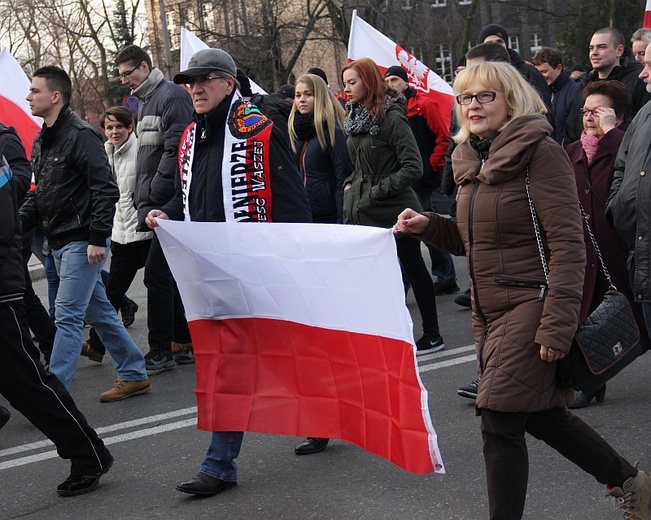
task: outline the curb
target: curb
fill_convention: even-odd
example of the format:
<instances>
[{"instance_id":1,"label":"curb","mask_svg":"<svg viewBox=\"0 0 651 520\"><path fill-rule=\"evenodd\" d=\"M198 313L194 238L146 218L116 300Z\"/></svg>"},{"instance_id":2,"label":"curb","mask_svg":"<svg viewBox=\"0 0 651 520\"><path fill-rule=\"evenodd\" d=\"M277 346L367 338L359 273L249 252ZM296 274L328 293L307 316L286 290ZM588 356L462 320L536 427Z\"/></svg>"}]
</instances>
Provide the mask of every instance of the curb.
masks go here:
<instances>
[{"instance_id":1,"label":"curb","mask_svg":"<svg viewBox=\"0 0 651 520\"><path fill-rule=\"evenodd\" d=\"M44 267L40 264L36 265L32 265L28 266L28 268L32 282L37 282L35 281L41 280L45 278L45 272Z\"/></svg>"}]
</instances>

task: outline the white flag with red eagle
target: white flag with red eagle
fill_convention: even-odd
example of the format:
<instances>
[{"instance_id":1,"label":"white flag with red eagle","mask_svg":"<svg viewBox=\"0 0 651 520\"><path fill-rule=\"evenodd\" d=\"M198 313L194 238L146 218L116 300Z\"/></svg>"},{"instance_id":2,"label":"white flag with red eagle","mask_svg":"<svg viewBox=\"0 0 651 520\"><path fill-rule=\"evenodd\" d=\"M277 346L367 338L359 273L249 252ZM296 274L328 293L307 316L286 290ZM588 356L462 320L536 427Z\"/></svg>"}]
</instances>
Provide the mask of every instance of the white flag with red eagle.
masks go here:
<instances>
[{"instance_id":1,"label":"white flag with red eagle","mask_svg":"<svg viewBox=\"0 0 651 520\"><path fill-rule=\"evenodd\" d=\"M348 60L352 61L360 58L367 57L375 61L383 74L387 68L397 65L405 69L409 78L410 85L426 95L436 103L445 122L449 126L454 99L452 87L437 74L416 58L358 16L356 9L353 14L348 46Z\"/></svg>"}]
</instances>

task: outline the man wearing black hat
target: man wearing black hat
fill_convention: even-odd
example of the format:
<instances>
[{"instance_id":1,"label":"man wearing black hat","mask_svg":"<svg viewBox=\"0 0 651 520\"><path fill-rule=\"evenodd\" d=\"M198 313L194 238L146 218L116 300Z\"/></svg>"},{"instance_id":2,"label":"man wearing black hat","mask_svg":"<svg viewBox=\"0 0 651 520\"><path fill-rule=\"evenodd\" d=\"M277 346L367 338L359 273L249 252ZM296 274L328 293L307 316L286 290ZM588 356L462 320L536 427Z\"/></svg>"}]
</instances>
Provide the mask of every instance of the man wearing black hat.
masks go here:
<instances>
[{"instance_id":1,"label":"man wearing black hat","mask_svg":"<svg viewBox=\"0 0 651 520\"><path fill-rule=\"evenodd\" d=\"M529 84L530 84L538 91L541 96L543 101L550 112L552 107L550 90L542 74L531 64L525 61L519 53L507 47L508 39L508 34L505 28L498 24L488 24L480 31L479 38L479 42L483 43L490 42L494 42L499 44L506 48L509 54L512 65L516 68Z\"/></svg>"},{"instance_id":2,"label":"man wearing black hat","mask_svg":"<svg viewBox=\"0 0 651 520\"><path fill-rule=\"evenodd\" d=\"M441 183L441 170L445 160L445 156L449 143L449 129L445 124L436 104L428 98L409 85L408 75L405 69L398 65L387 68L384 76L387 85L407 97L407 118L417 143L421 155L423 166L423 174L413 187L420 199L424 209L432 210L431 197L434 190L439 188ZM434 286L436 294L451 294L459 291L456 281L456 274L452 257L434 246L428 245L432 261L432 273L438 277Z\"/></svg>"},{"instance_id":3,"label":"man wearing black hat","mask_svg":"<svg viewBox=\"0 0 651 520\"><path fill-rule=\"evenodd\" d=\"M174 83L188 85L194 108L192 122L186 129L179 144L178 163L180 178L175 197L160 209L151 210L145 222L153 229L157 227L156 218L208 222L311 222L311 211L307 195L286 139L257 107L243 100L237 88L235 63L229 54L219 49L204 49L194 54L189 63L189 68L175 75ZM237 458L243 439L243 432L213 432L211 443L197 476L176 486L177 491L200 496L212 495L237 486ZM198 370L210 370L198 360ZM248 166L255 153L255 169Z\"/></svg>"}]
</instances>

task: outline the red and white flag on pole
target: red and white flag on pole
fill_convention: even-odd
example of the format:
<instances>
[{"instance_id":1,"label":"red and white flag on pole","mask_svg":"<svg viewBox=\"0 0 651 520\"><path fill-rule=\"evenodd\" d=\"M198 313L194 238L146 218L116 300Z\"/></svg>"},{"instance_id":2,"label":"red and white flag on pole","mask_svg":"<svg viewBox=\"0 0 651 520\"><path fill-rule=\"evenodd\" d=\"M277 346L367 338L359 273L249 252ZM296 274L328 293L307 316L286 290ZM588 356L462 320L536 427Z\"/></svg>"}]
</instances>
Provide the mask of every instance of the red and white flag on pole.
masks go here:
<instances>
[{"instance_id":1,"label":"red and white flag on pole","mask_svg":"<svg viewBox=\"0 0 651 520\"><path fill-rule=\"evenodd\" d=\"M651 0L647 0L646 5L643 22L643 28L651 28Z\"/></svg>"},{"instance_id":2,"label":"red and white flag on pole","mask_svg":"<svg viewBox=\"0 0 651 520\"><path fill-rule=\"evenodd\" d=\"M355 444L413 473L445 472L429 413L427 394L418 374L410 315L404 303L404 290L391 230L363 226L272 223L260 224L159 221L158 235L182 297L193 340L197 374L198 428L209 431L245 431L341 439Z\"/></svg>"},{"instance_id":3,"label":"red and white flag on pole","mask_svg":"<svg viewBox=\"0 0 651 520\"><path fill-rule=\"evenodd\" d=\"M42 121L40 117L32 116L30 108L26 98L29 92L30 81L21 67L9 51L5 48L0 53L0 78L4 78L0 82L0 122L15 128L26 150L28 158L30 157L34 138L41 129Z\"/></svg>"},{"instance_id":4,"label":"red and white flag on pole","mask_svg":"<svg viewBox=\"0 0 651 520\"><path fill-rule=\"evenodd\" d=\"M402 66L407 72L410 85L426 95L436 103L447 126L449 126L454 99L452 87L432 70L390 39L359 17L354 9L348 46L348 60L352 61L360 58L367 57L375 61L383 74L387 68L396 65Z\"/></svg>"}]
</instances>

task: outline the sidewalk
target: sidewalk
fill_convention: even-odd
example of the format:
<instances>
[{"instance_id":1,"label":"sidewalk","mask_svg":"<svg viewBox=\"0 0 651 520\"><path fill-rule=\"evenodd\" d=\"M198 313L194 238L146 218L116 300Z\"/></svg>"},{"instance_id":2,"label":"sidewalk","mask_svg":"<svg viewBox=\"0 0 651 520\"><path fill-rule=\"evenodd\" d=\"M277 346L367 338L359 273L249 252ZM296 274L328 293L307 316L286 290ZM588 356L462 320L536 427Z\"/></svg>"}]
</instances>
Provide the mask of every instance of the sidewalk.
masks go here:
<instances>
[{"instance_id":1,"label":"sidewalk","mask_svg":"<svg viewBox=\"0 0 651 520\"><path fill-rule=\"evenodd\" d=\"M34 282L45 278L45 274L44 267L35 255L32 255L28 263L28 267L32 281Z\"/></svg>"}]
</instances>

